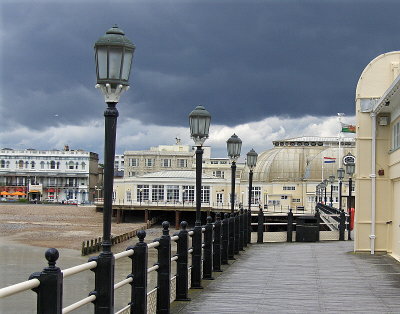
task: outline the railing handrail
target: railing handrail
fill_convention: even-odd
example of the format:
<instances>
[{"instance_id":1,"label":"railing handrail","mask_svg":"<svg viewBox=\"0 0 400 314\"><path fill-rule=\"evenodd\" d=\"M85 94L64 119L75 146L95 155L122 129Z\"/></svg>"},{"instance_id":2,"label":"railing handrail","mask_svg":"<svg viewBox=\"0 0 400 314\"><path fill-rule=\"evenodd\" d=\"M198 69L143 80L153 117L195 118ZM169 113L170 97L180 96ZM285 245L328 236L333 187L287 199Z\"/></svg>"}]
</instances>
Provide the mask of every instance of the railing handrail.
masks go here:
<instances>
[{"instance_id":1,"label":"railing handrail","mask_svg":"<svg viewBox=\"0 0 400 314\"><path fill-rule=\"evenodd\" d=\"M35 288L39 287L40 283L41 282L37 279L30 279L30 280L22 282L12 285L0 289L0 298L8 297L9 296Z\"/></svg>"},{"instance_id":2,"label":"railing handrail","mask_svg":"<svg viewBox=\"0 0 400 314\"><path fill-rule=\"evenodd\" d=\"M62 270L63 276L65 278L66 278L75 274L88 270L93 269L97 267L97 263L96 261L93 261L89 262L82 264L66 269Z\"/></svg>"}]
</instances>

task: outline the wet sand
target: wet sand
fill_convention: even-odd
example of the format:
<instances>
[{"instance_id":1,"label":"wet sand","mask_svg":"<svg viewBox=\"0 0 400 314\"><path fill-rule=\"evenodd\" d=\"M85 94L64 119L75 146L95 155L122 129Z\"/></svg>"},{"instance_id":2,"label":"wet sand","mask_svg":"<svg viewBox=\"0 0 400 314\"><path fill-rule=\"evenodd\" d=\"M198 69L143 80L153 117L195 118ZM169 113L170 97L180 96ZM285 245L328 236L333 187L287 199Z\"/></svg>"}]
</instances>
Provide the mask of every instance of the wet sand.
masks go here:
<instances>
[{"instance_id":1,"label":"wet sand","mask_svg":"<svg viewBox=\"0 0 400 314\"><path fill-rule=\"evenodd\" d=\"M22 204L2 203L0 206L0 236L2 240L6 240L33 246L63 248L81 250L82 242L91 239L101 237L103 231L102 226L103 216L102 212L96 212L95 206L55 205L27 204ZM116 224L113 220L111 231L112 235L117 235L132 231L144 226L143 222ZM114 251L119 249L124 250L126 246L123 242L113 247Z\"/></svg>"}]
</instances>

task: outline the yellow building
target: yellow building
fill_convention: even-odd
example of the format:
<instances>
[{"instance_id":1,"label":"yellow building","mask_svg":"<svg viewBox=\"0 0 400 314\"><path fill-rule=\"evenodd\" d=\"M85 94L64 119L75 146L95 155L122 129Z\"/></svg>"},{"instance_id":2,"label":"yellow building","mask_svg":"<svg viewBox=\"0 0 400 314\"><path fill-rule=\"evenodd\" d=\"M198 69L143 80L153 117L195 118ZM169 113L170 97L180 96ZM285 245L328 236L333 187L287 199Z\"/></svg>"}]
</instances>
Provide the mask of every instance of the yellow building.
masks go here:
<instances>
[{"instance_id":1,"label":"yellow building","mask_svg":"<svg viewBox=\"0 0 400 314\"><path fill-rule=\"evenodd\" d=\"M356 122L357 126L356 145L356 181L358 192L356 196L355 245L355 251L370 251L372 255L377 251L387 252L400 261L400 149L400 93L399 89L400 85L399 69L400 57L400 50L379 55L366 66L359 79L356 90Z\"/></svg>"}]
</instances>

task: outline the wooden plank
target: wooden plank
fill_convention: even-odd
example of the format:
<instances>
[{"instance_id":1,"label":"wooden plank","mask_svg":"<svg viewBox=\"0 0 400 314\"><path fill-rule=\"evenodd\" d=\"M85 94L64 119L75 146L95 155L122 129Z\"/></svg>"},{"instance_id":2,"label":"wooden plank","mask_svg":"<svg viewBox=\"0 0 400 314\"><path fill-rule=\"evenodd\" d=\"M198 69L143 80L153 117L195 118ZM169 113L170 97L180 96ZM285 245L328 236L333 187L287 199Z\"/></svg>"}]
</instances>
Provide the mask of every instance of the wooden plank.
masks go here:
<instances>
[{"instance_id":1,"label":"wooden plank","mask_svg":"<svg viewBox=\"0 0 400 314\"><path fill-rule=\"evenodd\" d=\"M303 243L275 243L253 244L238 256L236 261L224 270L216 280L208 283L206 288L200 292L194 292L190 291L189 296L193 300L179 306L172 306L171 313L322 313L354 313L400 313L400 264L392 258L382 255L371 255L367 253L354 254L352 241L340 242Z\"/></svg>"}]
</instances>

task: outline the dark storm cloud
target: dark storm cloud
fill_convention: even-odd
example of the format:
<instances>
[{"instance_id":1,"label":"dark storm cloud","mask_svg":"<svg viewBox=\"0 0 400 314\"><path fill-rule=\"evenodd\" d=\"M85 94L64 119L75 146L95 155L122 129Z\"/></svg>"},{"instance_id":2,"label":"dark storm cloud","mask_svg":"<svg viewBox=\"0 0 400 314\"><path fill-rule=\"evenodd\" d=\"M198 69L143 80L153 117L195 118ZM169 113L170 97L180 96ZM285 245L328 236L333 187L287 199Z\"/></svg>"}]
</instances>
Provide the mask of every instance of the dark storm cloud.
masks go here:
<instances>
[{"instance_id":1,"label":"dark storm cloud","mask_svg":"<svg viewBox=\"0 0 400 314\"><path fill-rule=\"evenodd\" d=\"M143 123L187 126L187 114L198 104L204 104L213 116L213 123L231 125L259 120L268 116L281 115L295 117L306 115L334 115L338 112L354 115L354 94L357 81L361 72L371 59L384 52L400 49L399 41L392 33L400 27L398 16L400 3L393 1L242 1L118 1L108 2L90 1L63 3L50 1L33 3L27 1L2 3L1 8L3 22L1 68L1 87L4 124L20 123L35 128L59 124L82 124L89 120L100 117L104 108L102 97L95 88L93 44L112 24L117 23L137 46L131 78L132 89L122 97L120 107L121 117L139 118Z\"/></svg>"}]
</instances>

